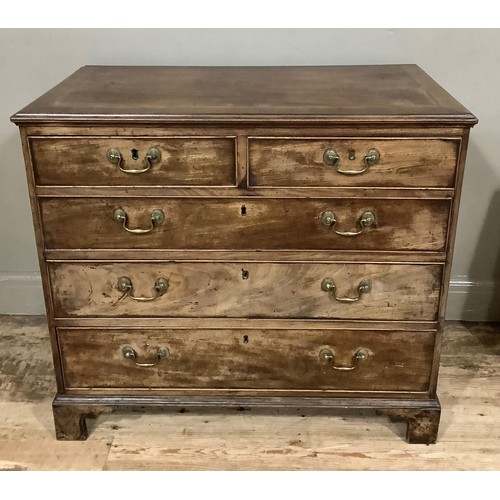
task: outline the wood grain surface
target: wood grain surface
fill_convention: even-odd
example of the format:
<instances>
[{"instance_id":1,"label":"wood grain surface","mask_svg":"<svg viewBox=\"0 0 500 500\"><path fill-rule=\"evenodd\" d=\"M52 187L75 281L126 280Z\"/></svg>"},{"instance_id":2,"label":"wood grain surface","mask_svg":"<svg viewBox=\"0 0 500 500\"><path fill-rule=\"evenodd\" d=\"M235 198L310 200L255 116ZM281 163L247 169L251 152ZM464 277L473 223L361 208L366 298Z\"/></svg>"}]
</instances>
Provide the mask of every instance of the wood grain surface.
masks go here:
<instances>
[{"instance_id":1,"label":"wood grain surface","mask_svg":"<svg viewBox=\"0 0 500 500\"><path fill-rule=\"evenodd\" d=\"M445 249L450 203L449 199L421 199L349 198L301 199L189 198L175 199L167 198L42 198L40 203L46 249L234 249L247 250L263 249L284 250L416 250L437 252ZM112 217L117 207L126 211L128 228L151 228L151 214L156 208L164 211L165 221L147 234L130 234ZM359 221L365 211L372 211L376 222L357 237L338 236L334 231L361 231ZM334 228L323 224L321 218L324 211L331 211L338 221Z\"/></svg>"},{"instance_id":2,"label":"wood grain surface","mask_svg":"<svg viewBox=\"0 0 500 500\"><path fill-rule=\"evenodd\" d=\"M455 140L425 139L405 139L383 140L376 138L360 139L345 139L332 137L328 139L249 138L249 186L292 187L363 186L422 187L453 187L458 153L459 141ZM337 166L339 170L360 171L366 167L363 157L373 148L380 153L380 160L364 172L356 175L347 175L339 173L335 167L326 165L323 158L324 152L333 148L340 158Z\"/></svg>"},{"instance_id":3,"label":"wood grain surface","mask_svg":"<svg viewBox=\"0 0 500 500\"><path fill-rule=\"evenodd\" d=\"M235 138L173 137L158 138L87 137L31 138L30 145L34 166L35 182L39 185L64 185L101 186L115 185L216 186L234 186L236 173ZM147 172L133 174L121 171L117 165L108 162L107 151L113 148L119 150L123 159L121 166L123 170L142 169L147 167L146 157L150 148L157 148L161 155L161 161L153 164Z\"/></svg>"},{"instance_id":4,"label":"wood grain surface","mask_svg":"<svg viewBox=\"0 0 500 500\"><path fill-rule=\"evenodd\" d=\"M185 124L130 122L114 123L80 123L59 121L59 122L21 124L20 128L24 129L28 137L47 137L57 138L63 136L123 137L128 138L134 136L141 137L200 136L232 136L293 137L300 138L305 136L310 137L368 137L393 138L398 137L405 138L412 137L433 138L440 137L454 139L460 139L463 133L463 126L455 125L434 124L423 127L417 124L405 124L389 125L373 123L369 124L337 124L333 125L308 123L305 127L295 126L291 127L284 124L277 124L272 122L250 123L243 124L233 123L215 124L202 122Z\"/></svg>"},{"instance_id":5,"label":"wood grain surface","mask_svg":"<svg viewBox=\"0 0 500 500\"><path fill-rule=\"evenodd\" d=\"M193 250L145 249L138 251L130 248L129 250L120 250L120 259L125 260L151 260L190 261L194 260L205 261L227 261L232 262L236 260L262 262L301 262L305 260L312 262L362 262L408 263L443 263L446 258L446 252L409 252L401 251L389 252L344 250L340 252L336 250L322 250L312 251L308 250L282 251L266 250L256 251L234 250ZM63 260L112 260L116 255L117 249L68 249L64 250L45 250L44 252L47 262Z\"/></svg>"},{"instance_id":6,"label":"wood grain surface","mask_svg":"<svg viewBox=\"0 0 500 500\"><path fill-rule=\"evenodd\" d=\"M34 191L41 198L51 198L55 197L68 198L80 197L113 198L141 197L164 198L238 198L242 199L263 198L277 198L281 199L300 198L316 199L335 198L378 198L399 199L403 198L418 199L451 199L455 194L453 188L420 188L366 187L346 187L342 186L295 188L243 187L175 186L115 186L35 186Z\"/></svg>"},{"instance_id":7,"label":"wood grain surface","mask_svg":"<svg viewBox=\"0 0 500 500\"><path fill-rule=\"evenodd\" d=\"M110 328L133 329L159 329L163 328L179 330L184 329L191 330L195 329L214 330L223 329L227 330L238 329L242 331L250 329L293 330L323 330L327 329L384 331L401 330L422 331L427 332L436 330L438 322L421 321L417 322L397 321L386 321L358 320L354 322L349 320L318 319L314 320L306 319L240 318L196 318L136 317L112 317L60 318L55 319L56 326L61 327Z\"/></svg>"},{"instance_id":8,"label":"wood grain surface","mask_svg":"<svg viewBox=\"0 0 500 500\"><path fill-rule=\"evenodd\" d=\"M58 328L58 337L61 350L65 385L69 388L139 388L286 389L302 390L301 395L326 395L328 390L387 391L425 391L428 387L434 344L434 332L413 332L409 331L379 332L365 331L249 330L243 333L239 330L144 330L70 329ZM135 363L152 363L157 361L157 352L163 346L170 353L154 367L138 367ZM137 353L137 359L124 359L122 348L131 346ZM367 360L355 362L354 357L359 348L365 348L368 356ZM335 355L332 362L322 360L319 353L323 349L328 349ZM332 366L355 367L353 371L337 371Z\"/></svg>"},{"instance_id":9,"label":"wood grain surface","mask_svg":"<svg viewBox=\"0 0 500 500\"><path fill-rule=\"evenodd\" d=\"M409 443L435 443L441 412L436 387L446 296L469 129L478 120L414 64L381 66L245 68L85 67L11 118L20 127L46 301L58 390L53 406L57 439L86 439L86 417L116 410L139 410L147 398L128 391L180 391L150 398L150 405L165 410L180 402L193 408L198 392L215 383L215 390L262 391L247 398L254 408L290 410L294 401L311 410L319 399L334 408L376 408L407 423ZM319 339L334 350L330 361L345 367L363 340L369 356L355 371L341 373L338 386L312 365ZM363 175L346 178L321 166L322 148L338 148L341 168L359 169L366 148L380 148L381 160ZM158 343L169 340L173 354L142 378L133 360L120 357L122 342L134 343L138 358L148 360ZM109 147L119 148L125 169L143 166L146 150L154 145L162 151L162 162L137 176L102 163ZM296 390L334 391L335 397L288 399L277 393ZM212 400L210 407L232 406L242 394ZM163 387L168 358L173 364L170 380L181 388ZM362 228L360 217L370 210L376 223ZM336 285L335 292L324 292L320 283L330 277ZM152 210L163 210L165 221L151 225ZM325 211L334 213L335 226L321 223ZM118 279L128 276L131 287L118 291ZM154 284L161 276L169 287L160 294ZM204 353L203 359L192 358L193 344ZM95 381L99 388L77 388L87 380ZM358 288L368 279L371 288L361 295ZM113 214L118 207L126 214L120 222ZM150 229L147 234L132 234L127 229ZM391 379L384 370L392 366L397 374ZM359 399L358 392L383 396ZM65 389L61 362L70 386ZM119 379L124 386L103 386ZM118 376L109 376L108 364ZM361 234L336 234L359 230ZM207 392L199 402L213 396Z\"/></svg>"},{"instance_id":10,"label":"wood grain surface","mask_svg":"<svg viewBox=\"0 0 500 500\"><path fill-rule=\"evenodd\" d=\"M165 67L85 66L12 117L15 123L73 121L83 122L130 121L179 123L197 121L207 122L270 121L292 122L296 120L318 122L436 123L473 124L477 122L474 116L416 65L373 65L367 66L240 67Z\"/></svg>"},{"instance_id":11,"label":"wood grain surface","mask_svg":"<svg viewBox=\"0 0 500 500\"><path fill-rule=\"evenodd\" d=\"M88 262L76 263L62 262L49 264L55 317L115 316L146 316L285 318L333 318L357 320L367 319L417 321L434 321L436 317L441 283L442 265L421 265L274 263L192 263L124 262L108 263ZM169 281L168 290L154 301L146 302L134 301L117 288L118 279L125 276L131 280L135 296L156 296L155 281L163 277ZM332 293L321 290L324 278L330 278L336 283L338 297L358 297L358 284L364 280L371 280L372 291L361 295L359 302L346 303L335 300Z\"/></svg>"},{"instance_id":12,"label":"wood grain surface","mask_svg":"<svg viewBox=\"0 0 500 500\"><path fill-rule=\"evenodd\" d=\"M496 424L500 417L500 330L496 324L449 322L445 327L440 380L440 397L443 409L438 443L432 446L410 445L404 441L405 424L375 415L373 410L356 409L312 412L299 407L290 410L204 411L194 410L162 412L104 414L87 422L91 432L87 442L55 441L51 404L55 388L48 330L45 317L2 317L0 321L1 356L0 363L0 470L330 470L500 470L500 435Z\"/></svg>"}]
</instances>

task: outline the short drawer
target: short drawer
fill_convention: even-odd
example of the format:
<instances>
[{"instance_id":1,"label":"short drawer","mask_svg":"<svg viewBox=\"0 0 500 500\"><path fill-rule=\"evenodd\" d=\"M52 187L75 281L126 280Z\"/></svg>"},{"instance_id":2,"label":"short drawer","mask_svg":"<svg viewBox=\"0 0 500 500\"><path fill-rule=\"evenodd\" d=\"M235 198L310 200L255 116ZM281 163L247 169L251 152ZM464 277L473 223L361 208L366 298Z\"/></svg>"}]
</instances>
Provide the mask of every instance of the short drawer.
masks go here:
<instances>
[{"instance_id":1,"label":"short drawer","mask_svg":"<svg viewBox=\"0 0 500 500\"><path fill-rule=\"evenodd\" d=\"M214 137L209 138L197 137L131 138L114 137L110 138L90 137L49 138L32 137L29 142L34 165L35 181L38 185L66 185L99 186L122 185L203 186L234 186L236 173L235 139L230 137Z\"/></svg>"},{"instance_id":2,"label":"short drawer","mask_svg":"<svg viewBox=\"0 0 500 500\"><path fill-rule=\"evenodd\" d=\"M96 317L100 316L161 317L326 318L376 320L436 321L443 267L438 264L354 264L223 262L134 262L109 263L97 262L55 262L49 264L49 270L55 317Z\"/></svg>"},{"instance_id":3,"label":"short drawer","mask_svg":"<svg viewBox=\"0 0 500 500\"><path fill-rule=\"evenodd\" d=\"M257 187L330 187L338 186L423 187L440 187L453 188L455 181L455 172L460 141L455 139L336 139L292 139L278 138L268 139L251 138L249 142L249 185Z\"/></svg>"},{"instance_id":4,"label":"short drawer","mask_svg":"<svg viewBox=\"0 0 500 500\"><path fill-rule=\"evenodd\" d=\"M45 246L49 249L161 249L312 250L367 250L404 251L408 250L440 252L445 250L450 204L450 199L325 198L321 199L177 198L42 198L40 202Z\"/></svg>"},{"instance_id":5,"label":"short drawer","mask_svg":"<svg viewBox=\"0 0 500 500\"><path fill-rule=\"evenodd\" d=\"M66 388L77 388L212 389L246 389L324 391L346 390L359 391L428 391L436 333L430 331L415 331L313 330L130 330L78 329L58 328L58 336Z\"/></svg>"}]
</instances>

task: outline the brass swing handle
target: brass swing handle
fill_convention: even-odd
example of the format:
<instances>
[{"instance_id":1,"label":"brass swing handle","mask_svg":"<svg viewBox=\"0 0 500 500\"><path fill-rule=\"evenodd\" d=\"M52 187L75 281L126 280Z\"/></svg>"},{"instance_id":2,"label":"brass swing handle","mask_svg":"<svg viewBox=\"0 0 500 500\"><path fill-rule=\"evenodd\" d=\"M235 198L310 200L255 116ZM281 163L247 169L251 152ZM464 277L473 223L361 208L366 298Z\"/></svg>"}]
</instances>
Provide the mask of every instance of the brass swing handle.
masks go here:
<instances>
[{"instance_id":1,"label":"brass swing handle","mask_svg":"<svg viewBox=\"0 0 500 500\"><path fill-rule=\"evenodd\" d=\"M337 290L336 286L334 282L331 278L325 278L322 282L321 287L323 291L327 292L332 293L334 299L340 302L349 303L356 302L360 300L363 294L371 292L372 288L371 282L368 280L362 280L357 287L358 293L357 297L341 297L337 296Z\"/></svg>"},{"instance_id":2,"label":"brass swing handle","mask_svg":"<svg viewBox=\"0 0 500 500\"><path fill-rule=\"evenodd\" d=\"M365 172L372 166L378 163L380 159L380 153L375 149L370 149L367 153L363 158L364 168L357 170L344 170L339 168L340 158L336 151L333 149L327 149L324 153L323 158L324 164L328 166L332 166L336 169L338 173L346 175L357 175L361 174Z\"/></svg>"},{"instance_id":3,"label":"brass swing handle","mask_svg":"<svg viewBox=\"0 0 500 500\"><path fill-rule=\"evenodd\" d=\"M341 371L351 371L357 368L360 362L364 361L369 357L368 351L364 348L359 348L353 356L353 364L350 366L341 366L333 364L334 360L334 353L330 349L324 348L319 353L320 360L326 362L331 363L331 367L336 370Z\"/></svg>"},{"instance_id":4,"label":"brass swing handle","mask_svg":"<svg viewBox=\"0 0 500 500\"><path fill-rule=\"evenodd\" d=\"M376 221L374 213L370 211L366 211L363 213L358 221L358 223L361 229L357 231L337 231L334 227L338 221L332 211L326 211L321 214L321 220L324 225L332 227L335 234L346 237L351 237L359 235L363 233L367 227L372 226Z\"/></svg>"},{"instance_id":5,"label":"brass swing handle","mask_svg":"<svg viewBox=\"0 0 500 500\"><path fill-rule=\"evenodd\" d=\"M148 297L142 296L133 296L133 287L131 279L127 277L122 277L118 279L117 285L117 289L125 295L131 299L140 302L147 302L155 300L162 296L167 290L169 286L168 280L164 278L158 278L155 283L154 288L157 295Z\"/></svg>"},{"instance_id":6,"label":"brass swing handle","mask_svg":"<svg viewBox=\"0 0 500 500\"><path fill-rule=\"evenodd\" d=\"M126 169L122 167L124 162L123 157L119 150L116 148L112 148L107 151L107 158L110 163L118 166L118 167L122 172L130 174L138 174L146 172L151 168L153 164L159 163L161 160L161 155L160 151L156 148L150 148L144 160L145 168L139 169Z\"/></svg>"},{"instance_id":7,"label":"brass swing handle","mask_svg":"<svg viewBox=\"0 0 500 500\"><path fill-rule=\"evenodd\" d=\"M136 366L141 367L153 367L157 365L161 360L166 358L169 356L169 352L168 348L164 347L160 347L157 349L156 360L155 362L147 363L142 363L135 361L138 357L137 352L130 346L125 346L122 350L123 357L130 360L134 361Z\"/></svg>"},{"instance_id":8,"label":"brass swing handle","mask_svg":"<svg viewBox=\"0 0 500 500\"><path fill-rule=\"evenodd\" d=\"M150 228L145 229L137 228L132 229L127 226L128 216L126 212L121 208L116 208L113 213L113 219L117 222L122 224L122 226L127 232L135 234L145 234L149 233L155 229L156 227L164 222L165 218L164 212L160 209L154 209L151 214L151 224Z\"/></svg>"}]
</instances>

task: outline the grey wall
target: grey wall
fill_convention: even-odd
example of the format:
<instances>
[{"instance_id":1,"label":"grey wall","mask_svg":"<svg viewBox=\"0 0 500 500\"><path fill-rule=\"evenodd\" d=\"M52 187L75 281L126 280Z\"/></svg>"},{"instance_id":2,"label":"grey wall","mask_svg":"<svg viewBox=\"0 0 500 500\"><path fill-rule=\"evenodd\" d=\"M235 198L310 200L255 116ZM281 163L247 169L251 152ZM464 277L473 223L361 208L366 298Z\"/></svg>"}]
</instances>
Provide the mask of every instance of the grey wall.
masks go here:
<instances>
[{"instance_id":1,"label":"grey wall","mask_svg":"<svg viewBox=\"0 0 500 500\"><path fill-rule=\"evenodd\" d=\"M500 286L500 179L499 153L500 122L498 118L500 99L500 30L409 30L397 29L363 30L305 30L301 29L273 30L0 30L0 174L0 313L42 313L43 309L33 231L20 144L16 127L8 121L10 116L81 66L88 64L131 65L299 65L415 63L419 65L477 116L481 122L472 131L460 216L447 317L484 320L500 318L500 296L495 292Z\"/></svg>"}]
</instances>

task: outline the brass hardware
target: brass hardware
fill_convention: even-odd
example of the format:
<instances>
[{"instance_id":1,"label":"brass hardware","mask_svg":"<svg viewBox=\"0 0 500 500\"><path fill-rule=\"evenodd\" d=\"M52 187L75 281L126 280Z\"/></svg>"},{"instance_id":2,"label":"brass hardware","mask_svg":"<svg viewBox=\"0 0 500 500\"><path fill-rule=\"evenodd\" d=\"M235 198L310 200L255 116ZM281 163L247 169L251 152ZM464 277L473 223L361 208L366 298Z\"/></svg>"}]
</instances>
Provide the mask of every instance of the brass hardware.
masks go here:
<instances>
[{"instance_id":1,"label":"brass hardware","mask_svg":"<svg viewBox=\"0 0 500 500\"><path fill-rule=\"evenodd\" d=\"M332 368L339 371L351 371L358 367L359 363L367 359L369 355L367 350L364 348L359 348L353 356L353 364L350 366L341 366L333 364L334 358L334 353L329 349L324 348L320 350L319 356L322 361L330 363Z\"/></svg>"},{"instance_id":2,"label":"brass hardware","mask_svg":"<svg viewBox=\"0 0 500 500\"><path fill-rule=\"evenodd\" d=\"M127 277L122 277L118 279L117 285L117 289L124 294L123 296L127 295L130 299L141 302L146 302L155 300L164 294L167 290L169 286L168 280L164 278L158 278L155 283L154 288L156 291L156 295L151 297L137 296L133 296L133 287L131 279Z\"/></svg>"},{"instance_id":3,"label":"brass hardware","mask_svg":"<svg viewBox=\"0 0 500 500\"><path fill-rule=\"evenodd\" d=\"M323 161L325 165L330 166L334 166L340 161L340 157L334 149L326 149L323 156Z\"/></svg>"},{"instance_id":4,"label":"brass hardware","mask_svg":"<svg viewBox=\"0 0 500 500\"><path fill-rule=\"evenodd\" d=\"M149 170L155 164L161 162L161 155L160 151L156 148L152 147L149 150L144 160L145 168L139 169L127 169L123 168L123 158L119 150L116 148L109 149L107 152L107 158L110 163L117 165L120 170L125 173L132 174L138 174L143 173Z\"/></svg>"},{"instance_id":5,"label":"brass hardware","mask_svg":"<svg viewBox=\"0 0 500 500\"><path fill-rule=\"evenodd\" d=\"M337 235L348 237L356 236L362 234L367 227L372 226L375 222L375 216L373 212L369 211L365 211L360 218L358 222L361 228L359 231L338 231L334 229L333 230ZM326 211L321 214L321 220L324 225L331 226L334 228L337 222L335 215L330 211Z\"/></svg>"},{"instance_id":6,"label":"brass hardware","mask_svg":"<svg viewBox=\"0 0 500 500\"><path fill-rule=\"evenodd\" d=\"M107 150L107 158L110 163L117 165L121 163L122 159L122 158L121 154L119 150L115 148L114 148Z\"/></svg>"},{"instance_id":7,"label":"brass hardware","mask_svg":"<svg viewBox=\"0 0 500 500\"><path fill-rule=\"evenodd\" d=\"M367 168L376 164L380 161L380 153L375 149L370 149L365 156L363 160L367 164Z\"/></svg>"},{"instance_id":8,"label":"brass hardware","mask_svg":"<svg viewBox=\"0 0 500 500\"><path fill-rule=\"evenodd\" d=\"M164 212L160 209L154 209L151 214L151 227L147 229L142 229L138 228L132 229L128 228L127 225L128 216L126 212L121 208L116 208L113 213L113 219L118 222L122 224L123 228L128 232L135 234L145 234L149 233L154 230L156 226L161 224L164 222L165 218Z\"/></svg>"},{"instance_id":9,"label":"brass hardware","mask_svg":"<svg viewBox=\"0 0 500 500\"><path fill-rule=\"evenodd\" d=\"M137 352L130 346L126 346L122 348L122 353L125 358L134 361L136 366L141 367L151 367L155 366L163 359L167 358L170 354L168 348L164 347L157 348L156 361L151 363L140 363L135 361L138 357Z\"/></svg>"},{"instance_id":10,"label":"brass hardware","mask_svg":"<svg viewBox=\"0 0 500 500\"><path fill-rule=\"evenodd\" d=\"M329 211L326 211L322 213L321 218L323 224L329 226L330 226L336 223L337 221L333 212Z\"/></svg>"},{"instance_id":11,"label":"brass hardware","mask_svg":"<svg viewBox=\"0 0 500 500\"><path fill-rule=\"evenodd\" d=\"M362 280L357 287L358 293L358 297L337 297L337 290L336 286L334 282L331 278L325 278L322 282L321 287L323 291L327 292L331 292L336 301L347 303L358 302L361 298L362 294L370 293L372 289L371 281L367 280Z\"/></svg>"},{"instance_id":12,"label":"brass hardware","mask_svg":"<svg viewBox=\"0 0 500 500\"><path fill-rule=\"evenodd\" d=\"M380 153L375 149L370 149L367 153L363 158L364 168L357 170L344 170L339 168L340 158L336 151L333 149L326 149L323 156L323 161L325 165L334 167L338 173L346 175L357 175L361 174L365 172L372 166L378 163L380 159ZM354 150L349 150L349 160L354 160L355 157Z\"/></svg>"},{"instance_id":13,"label":"brass hardware","mask_svg":"<svg viewBox=\"0 0 500 500\"><path fill-rule=\"evenodd\" d=\"M149 163L154 164L159 163L161 160L161 153L159 149L153 147L151 148L150 148L146 156L146 159Z\"/></svg>"},{"instance_id":14,"label":"brass hardware","mask_svg":"<svg viewBox=\"0 0 500 500\"><path fill-rule=\"evenodd\" d=\"M355 151L354 149L350 149L348 152L348 157L350 161L355 160L356 156L355 155Z\"/></svg>"}]
</instances>

